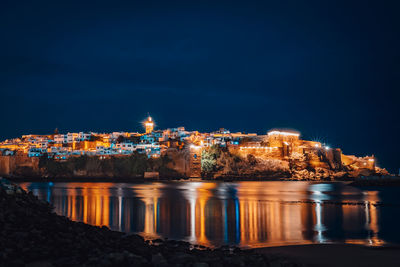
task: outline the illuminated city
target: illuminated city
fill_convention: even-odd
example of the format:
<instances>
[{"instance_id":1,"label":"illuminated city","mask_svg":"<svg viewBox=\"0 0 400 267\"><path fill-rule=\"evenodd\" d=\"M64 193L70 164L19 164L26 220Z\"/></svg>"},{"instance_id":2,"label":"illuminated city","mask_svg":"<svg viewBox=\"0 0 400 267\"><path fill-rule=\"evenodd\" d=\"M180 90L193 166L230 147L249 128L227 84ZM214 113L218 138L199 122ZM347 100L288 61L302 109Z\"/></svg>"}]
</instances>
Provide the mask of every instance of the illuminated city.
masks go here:
<instances>
[{"instance_id":1,"label":"illuminated city","mask_svg":"<svg viewBox=\"0 0 400 267\"><path fill-rule=\"evenodd\" d=\"M232 156L236 156L244 161L254 159L258 167L281 173L290 173L291 178L308 179L328 179L340 178L345 175L353 177L386 172L375 165L375 160L374 156L357 157L343 154L340 148L331 148L321 142L302 140L298 131L273 129L263 136L253 133L232 132L222 128L218 131L207 133L202 133L198 131L189 131L182 127L159 130L155 128L155 122L149 115L143 123L145 133L131 132L118 132L106 133L84 132L60 134L57 129L54 134L44 135L24 135L20 138L3 141L0 145L2 167L0 171L5 175L17 174L20 166L31 167L34 171L39 169L39 159L43 157L62 162L74 157L87 156L103 160L115 157L126 157L133 154L142 154L149 158L159 158L165 155L173 161L168 165L183 177L201 177L206 167L206 160L201 157L211 149L222 149ZM241 174L240 170L228 172L223 170L219 173L213 173L213 176L245 176L254 175L254 173ZM311 168L315 171L306 171Z\"/></svg>"}]
</instances>

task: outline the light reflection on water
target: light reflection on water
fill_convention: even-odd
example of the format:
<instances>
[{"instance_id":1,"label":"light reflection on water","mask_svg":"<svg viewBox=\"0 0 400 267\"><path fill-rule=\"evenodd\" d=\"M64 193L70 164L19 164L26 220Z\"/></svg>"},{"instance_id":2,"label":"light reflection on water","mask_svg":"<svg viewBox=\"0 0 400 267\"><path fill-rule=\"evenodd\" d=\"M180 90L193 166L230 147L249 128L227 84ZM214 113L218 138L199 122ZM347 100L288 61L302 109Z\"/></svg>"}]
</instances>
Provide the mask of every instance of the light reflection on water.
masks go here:
<instances>
[{"instance_id":1,"label":"light reflection on water","mask_svg":"<svg viewBox=\"0 0 400 267\"><path fill-rule=\"evenodd\" d=\"M154 182L137 184L129 183L60 183L21 183L22 187L31 191L41 199L51 202L55 207L55 211L74 220L96 225L105 225L114 230L137 233L147 238L163 238L178 239L209 246L217 246L225 244L232 244L251 247L315 243L339 242L380 245L386 241L380 235L380 228L384 224L380 219L380 207L375 205L381 201L379 191L364 191L338 183L315 184L307 182L245 182L231 183L209 182ZM399 205L389 212L400 212Z\"/></svg>"}]
</instances>

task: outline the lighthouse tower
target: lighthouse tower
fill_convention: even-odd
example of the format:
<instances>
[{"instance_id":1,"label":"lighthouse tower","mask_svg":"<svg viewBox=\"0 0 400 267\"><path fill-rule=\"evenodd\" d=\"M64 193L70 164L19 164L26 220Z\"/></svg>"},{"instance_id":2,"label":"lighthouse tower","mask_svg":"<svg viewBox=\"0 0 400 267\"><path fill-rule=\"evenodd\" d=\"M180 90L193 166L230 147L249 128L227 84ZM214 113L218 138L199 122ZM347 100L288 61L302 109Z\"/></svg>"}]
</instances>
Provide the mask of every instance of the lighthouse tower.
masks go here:
<instances>
[{"instance_id":1,"label":"lighthouse tower","mask_svg":"<svg viewBox=\"0 0 400 267\"><path fill-rule=\"evenodd\" d=\"M145 128L146 132L146 134L148 134L152 132L154 128L154 122L152 118L150 117L152 116L148 116L147 120L144 123Z\"/></svg>"}]
</instances>

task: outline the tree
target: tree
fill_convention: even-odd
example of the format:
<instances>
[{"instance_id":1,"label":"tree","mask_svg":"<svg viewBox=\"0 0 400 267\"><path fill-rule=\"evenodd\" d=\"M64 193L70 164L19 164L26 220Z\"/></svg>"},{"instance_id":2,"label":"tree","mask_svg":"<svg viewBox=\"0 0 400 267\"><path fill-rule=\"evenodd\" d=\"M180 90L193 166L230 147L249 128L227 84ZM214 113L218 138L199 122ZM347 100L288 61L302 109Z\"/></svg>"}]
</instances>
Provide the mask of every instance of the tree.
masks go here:
<instances>
[{"instance_id":1,"label":"tree","mask_svg":"<svg viewBox=\"0 0 400 267\"><path fill-rule=\"evenodd\" d=\"M89 141L103 141L103 138L101 136L95 135L91 135L89 139Z\"/></svg>"},{"instance_id":2,"label":"tree","mask_svg":"<svg viewBox=\"0 0 400 267\"><path fill-rule=\"evenodd\" d=\"M221 152L219 147L214 145L202 151L201 165L201 169L205 176L209 176L214 172L217 170L217 158L219 158Z\"/></svg>"},{"instance_id":3,"label":"tree","mask_svg":"<svg viewBox=\"0 0 400 267\"><path fill-rule=\"evenodd\" d=\"M129 140L133 143L135 144L140 143L140 136L131 136L127 139Z\"/></svg>"},{"instance_id":4,"label":"tree","mask_svg":"<svg viewBox=\"0 0 400 267\"><path fill-rule=\"evenodd\" d=\"M51 176L55 177L62 176L67 176L72 175L73 171L71 167L71 166L68 165L68 162L61 162L50 159L42 163L43 168L44 167L46 173Z\"/></svg>"},{"instance_id":5,"label":"tree","mask_svg":"<svg viewBox=\"0 0 400 267\"><path fill-rule=\"evenodd\" d=\"M48 154L47 153L43 153L39 158L39 163L38 165L39 169L46 168L47 164L49 160L48 158Z\"/></svg>"},{"instance_id":6,"label":"tree","mask_svg":"<svg viewBox=\"0 0 400 267\"><path fill-rule=\"evenodd\" d=\"M257 160L255 156L252 154L248 154L247 157L247 161L251 166L255 166L257 164Z\"/></svg>"},{"instance_id":7,"label":"tree","mask_svg":"<svg viewBox=\"0 0 400 267\"><path fill-rule=\"evenodd\" d=\"M88 174L96 175L97 174L101 172L101 165L100 161L98 157L88 157L85 168L86 169Z\"/></svg>"},{"instance_id":8,"label":"tree","mask_svg":"<svg viewBox=\"0 0 400 267\"><path fill-rule=\"evenodd\" d=\"M116 143L121 143L125 142L125 137L121 135L119 135L116 141L118 142Z\"/></svg>"},{"instance_id":9,"label":"tree","mask_svg":"<svg viewBox=\"0 0 400 267\"><path fill-rule=\"evenodd\" d=\"M70 157L67 162L70 164L71 168L73 168L75 170L84 170L86 168L87 162L89 157L85 155L83 155L79 157Z\"/></svg>"}]
</instances>

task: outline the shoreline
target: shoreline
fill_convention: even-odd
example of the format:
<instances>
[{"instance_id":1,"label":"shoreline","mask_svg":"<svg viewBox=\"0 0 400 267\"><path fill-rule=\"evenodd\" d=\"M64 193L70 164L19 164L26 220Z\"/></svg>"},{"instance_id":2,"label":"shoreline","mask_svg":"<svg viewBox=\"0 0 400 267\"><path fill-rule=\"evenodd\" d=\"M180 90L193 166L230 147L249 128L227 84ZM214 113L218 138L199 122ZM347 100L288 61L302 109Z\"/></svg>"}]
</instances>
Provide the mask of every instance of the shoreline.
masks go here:
<instances>
[{"instance_id":1,"label":"shoreline","mask_svg":"<svg viewBox=\"0 0 400 267\"><path fill-rule=\"evenodd\" d=\"M349 183L354 181L347 179L329 180L296 179L286 177L280 178L261 177L247 178L227 178L209 179L205 179L200 177L190 178L163 178L161 177L157 179L153 178L146 178L140 177L136 178L126 177L117 177L113 178L107 177L99 177L97 176L93 177L89 176L81 177L37 177L4 176L3 178L7 179L14 182L130 182L134 183L157 182L167 182L171 181L190 182L235 182L254 181L258 182L265 181L273 181L288 182L299 181L314 182L318 183L322 182L327 183L333 183L342 182Z\"/></svg>"},{"instance_id":2,"label":"shoreline","mask_svg":"<svg viewBox=\"0 0 400 267\"><path fill-rule=\"evenodd\" d=\"M375 179L367 179L369 178L363 179L357 179L348 184L351 186L360 187L373 187L377 186L384 187L392 187L390 186L396 187L400 186L400 177L398 176L393 176L391 177L386 177Z\"/></svg>"},{"instance_id":3,"label":"shoreline","mask_svg":"<svg viewBox=\"0 0 400 267\"><path fill-rule=\"evenodd\" d=\"M16 183L29 182L73 182L84 183L88 182L99 183L136 183L159 182L213 182L224 183L247 182L300 182L323 183L342 183L349 186L360 187L388 187L393 186L395 187L400 186L400 177L396 176L379 178L371 177L375 179L370 179L369 177L352 179L322 180L303 179L303 180L288 178L251 178L253 179L246 178L234 179L230 178L222 179L184 178L179 178L175 179L169 178L161 178L157 179L151 178L130 178L118 177L114 178L106 177L19 177L13 176L15 177L3 177Z\"/></svg>"}]
</instances>

